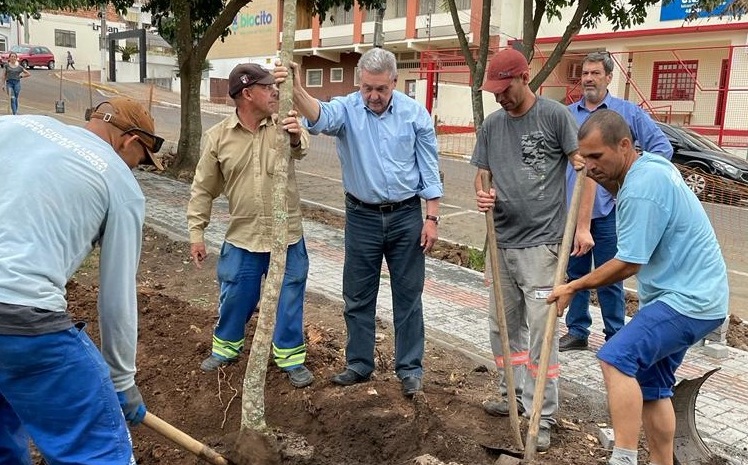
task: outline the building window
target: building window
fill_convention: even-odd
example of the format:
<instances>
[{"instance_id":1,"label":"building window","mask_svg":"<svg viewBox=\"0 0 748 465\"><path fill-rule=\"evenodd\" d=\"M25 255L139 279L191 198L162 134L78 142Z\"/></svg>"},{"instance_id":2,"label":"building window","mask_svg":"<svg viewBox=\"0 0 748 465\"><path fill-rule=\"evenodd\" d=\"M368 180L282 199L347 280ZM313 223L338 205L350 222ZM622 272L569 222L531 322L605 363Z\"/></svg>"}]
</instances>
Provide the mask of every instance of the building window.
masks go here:
<instances>
[{"instance_id":1,"label":"building window","mask_svg":"<svg viewBox=\"0 0 748 465\"><path fill-rule=\"evenodd\" d=\"M322 76L323 74L322 69L307 69L306 72L306 87L322 87Z\"/></svg>"},{"instance_id":2,"label":"building window","mask_svg":"<svg viewBox=\"0 0 748 465\"><path fill-rule=\"evenodd\" d=\"M8 51L7 50L7 43L5 37L0 36L0 52Z\"/></svg>"},{"instance_id":3,"label":"building window","mask_svg":"<svg viewBox=\"0 0 748 465\"><path fill-rule=\"evenodd\" d=\"M655 62L653 66L653 76L651 100L694 100L696 77L698 69L698 60L690 60L688 61L679 61Z\"/></svg>"},{"instance_id":4,"label":"building window","mask_svg":"<svg viewBox=\"0 0 748 465\"><path fill-rule=\"evenodd\" d=\"M330 70L330 82L334 83L338 83L343 82L343 68L333 68L331 69Z\"/></svg>"},{"instance_id":5,"label":"building window","mask_svg":"<svg viewBox=\"0 0 748 465\"><path fill-rule=\"evenodd\" d=\"M402 18L406 17L407 11L407 0L392 0L389 2L387 2L387 7L385 11L384 19ZM374 16L371 16L373 21ZM374 11L371 13L375 13L375 9ZM367 14L367 19L369 17Z\"/></svg>"},{"instance_id":6,"label":"building window","mask_svg":"<svg viewBox=\"0 0 748 465\"><path fill-rule=\"evenodd\" d=\"M354 69L354 87L359 87L360 85L360 76L359 69L360 68L356 67Z\"/></svg>"},{"instance_id":7,"label":"building window","mask_svg":"<svg viewBox=\"0 0 748 465\"><path fill-rule=\"evenodd\" d=\"M61 47L72 48L76 48L76 35L75 31L69 31L65 30L55 29L55 45Z\"/></svg>"}]
</instances>

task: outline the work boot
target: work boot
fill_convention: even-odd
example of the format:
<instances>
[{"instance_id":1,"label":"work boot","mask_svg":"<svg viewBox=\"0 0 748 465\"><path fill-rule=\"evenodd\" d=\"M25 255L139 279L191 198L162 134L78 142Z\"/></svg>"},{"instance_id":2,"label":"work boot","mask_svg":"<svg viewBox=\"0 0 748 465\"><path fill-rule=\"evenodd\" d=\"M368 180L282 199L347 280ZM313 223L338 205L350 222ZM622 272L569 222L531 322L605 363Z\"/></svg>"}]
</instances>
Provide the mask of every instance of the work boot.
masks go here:
<instances>
[{"instance_id":1,"label":"work boot","mask_svg":"<svg viewBox=\"0 0 748 465\"><path fill-rule=\"evenodd\" d=\"M567 333L559 339L559 352L569 351L574 350L586 350L588 347L588 340L575 337L571 333Z\"/></svg>"},{"instance_id":2,"label":"work boot","mask_svg":"<svg viewBox=\"0 0 748 465\"><path fill-rule=\"evenodd\" d=\"M302 388L308 386L313 382L314 378L312 373L304 365L300 365L293 368L286 370L287 375L288 373L289 380L292 385L297 388Z\"/></svg>"},{"instance_id":3,"label":"work boot","mask_svg":"<svg viewBox=\"0 0 748 465\"><path fill-rule=\"evenodd\" d=\"M509 416L509 407L507 399L502 399L497 401L493 400L488 400L482 403L484 411L490 415L495 416ZM517 403L517 409L520 416L525 413L524 407L521 401L518 398Z\"/></svg>"},{"instance_id":4,"label":"work boot","mask_svg":"<svg viewBox=\"0 0 748 465\"><path fill-rule=\"evenodd\" d=\"M407 397L412 397L418 392L422 390L422 383L421 379L415 376L408 376L401 379L403 394Z\"/></svg>"},{"instance_id":5,"label":"work boot","mask_svg":"<svg viewBox=\"0 0 748 465\"><path fill-rule=\"evenodd\" d=\"M551 433L550 428L545 428L541 427L538 432L536 450L539 452L543 452L547 451L550 447L550 439Z\"/></svg>"},{"instance_id":6,"label":"work boot","mask_svg":"<svg viewBox=\"0 0 748 465\"><path fill-rule=\"evenodd\" d=\"M349 368L346 368L344 371L334 376L331 380L333 383L344 386L348 386L367 381L369 380L369 376L363 376Z\"/></svg>"},{"instance_id":7,"label":"work boot","mask_svg":"<svg viewBox=\"0 0 748 465\"><path fill-rule=\"evenodd\" d=\"M236 362L236 359L226 359L220 358L212 353L211 355L202 362L200 366L200 369L205 372L215 371L217 369L222 366L225 366Z\"/></svg>"}]
</instances>

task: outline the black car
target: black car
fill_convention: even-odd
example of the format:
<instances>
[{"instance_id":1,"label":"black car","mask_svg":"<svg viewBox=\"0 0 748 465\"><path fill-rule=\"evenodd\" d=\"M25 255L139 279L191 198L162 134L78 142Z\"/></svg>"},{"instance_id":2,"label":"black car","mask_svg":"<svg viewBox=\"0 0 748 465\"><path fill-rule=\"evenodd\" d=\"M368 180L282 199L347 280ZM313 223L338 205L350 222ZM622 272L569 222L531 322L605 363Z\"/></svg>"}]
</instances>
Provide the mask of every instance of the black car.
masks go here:
<instances>
[{"instance_id":1,"label":"black car","mask_svg":"<svg viewBox=\"0 0 748 465\"><path fill-rule=\"evenodd\" d=\"M687 185L701 200L730 204L739 204L744 201L748 200L748 161L737 157L723 149L706 137L687 128L674 126L658 122L657 124L669 140L674 150L672 161L679 168Z\"/></svg>"}]
</instances>

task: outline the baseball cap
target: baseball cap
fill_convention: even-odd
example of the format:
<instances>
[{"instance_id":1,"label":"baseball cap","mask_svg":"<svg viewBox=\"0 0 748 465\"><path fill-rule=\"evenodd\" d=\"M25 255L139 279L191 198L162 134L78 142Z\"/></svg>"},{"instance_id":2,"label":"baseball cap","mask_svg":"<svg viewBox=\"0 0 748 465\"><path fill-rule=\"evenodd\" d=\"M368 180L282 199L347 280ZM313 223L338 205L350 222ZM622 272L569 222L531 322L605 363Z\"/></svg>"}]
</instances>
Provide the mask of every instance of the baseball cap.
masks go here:
<instances>
[{"instance_id":1,"label":"baseball cap","mask_svg":"<svg viewBox=\"0 0 748 465\"><path fill-rule=\"evenodd\" d=\"M528 62L522 53L514 49L509 48L502 50L493 56L489 63L485 81L481 90L496 94L504 92L514 78L519 76L524 72L529 70Z\"/></svg>"},{"instance_id":2,"label":"baseball cap","mask_svg":"<svg viewBox=\"0 0 748 465\"><path fill-rule=\"evenodd\" d=\"M155 129L153 118L145 107L135 100L125 97L114 97L110 99L100 103L94 108L88 119L97 118L109 123L126 133L137 135L145 150L147 156L144 164L154 165L158 170L163 170L163 166L153 154L159 151L165 140L154 134ZM101 109L101 107L108 104L110 108Z\"/></svg>"},{"instance_id":3,"label":"baseball cap","mask_svg":"<svg viewBox=\"0 0 748 465\"><path fill-rule=\"evenodd\" d=\"M275 84L275 79L270 72L259 64L249 63L244 63L236 66L229 74L229 94L232 99L245 88L255 84L265 84L263 85Z\"/></svg>"}]
</instances>

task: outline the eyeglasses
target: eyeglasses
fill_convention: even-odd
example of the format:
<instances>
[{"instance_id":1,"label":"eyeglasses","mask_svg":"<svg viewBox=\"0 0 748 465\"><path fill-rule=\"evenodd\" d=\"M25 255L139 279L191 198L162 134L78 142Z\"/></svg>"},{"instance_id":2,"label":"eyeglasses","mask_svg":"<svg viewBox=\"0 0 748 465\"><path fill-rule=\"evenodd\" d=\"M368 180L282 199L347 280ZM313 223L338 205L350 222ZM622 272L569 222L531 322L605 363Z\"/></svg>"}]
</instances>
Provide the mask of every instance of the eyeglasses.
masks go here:
<instances>
[{"instance_id":1,"label":"eyeglasses","mask_svg":"<svg viewBox=\"0 0 748 465\"><path fill-rule=\"evenodd\" d=\"M255 84L253 85L262 88L267 91L274 91L278 90L277 86L274 84Z\"/></svg>"},{"instance_id":2,"label":"eyeglasses","mask_svg":"<svg viewBox=\"0 0 748 465\"><path fill-rule=\"evenodd\" d=\"M152 153L158 152L161 148L164 142L163 138L156 135L150 133L142 129L138 128L131 128L122 132L125 134L134 134L138 136L138 140L144 148Z\"/></svg>"}]
</instances>

